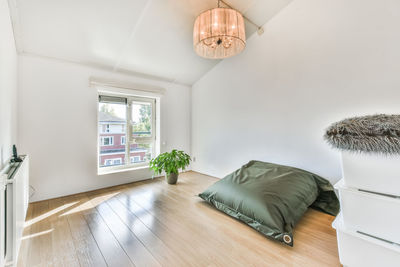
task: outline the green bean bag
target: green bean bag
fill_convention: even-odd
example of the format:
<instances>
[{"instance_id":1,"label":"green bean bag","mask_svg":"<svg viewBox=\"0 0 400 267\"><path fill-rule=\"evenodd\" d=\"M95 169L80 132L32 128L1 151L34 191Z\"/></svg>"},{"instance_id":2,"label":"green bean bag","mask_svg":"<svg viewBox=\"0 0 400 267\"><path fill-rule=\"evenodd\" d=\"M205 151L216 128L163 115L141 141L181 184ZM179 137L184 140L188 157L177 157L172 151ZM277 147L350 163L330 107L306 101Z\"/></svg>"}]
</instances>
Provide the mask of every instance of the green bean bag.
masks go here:
<instances>
[{"instance_id":1,"label":"green bean bag","mask_svg":"<svg viewBox=\"0 0 400 267\"><path fill-rule=\"evenodd\" d=\"M213 205L221 211L245 223L271 239L279 241L293 247L293 237L292 232L295 225L310 206L332 215L337 215L339 208L339 202L334 192L331 184L326 180L312 173L296 168L258 161L250 161L249 163L215 183L198 196Z\"/></svg>"}]
</instances>

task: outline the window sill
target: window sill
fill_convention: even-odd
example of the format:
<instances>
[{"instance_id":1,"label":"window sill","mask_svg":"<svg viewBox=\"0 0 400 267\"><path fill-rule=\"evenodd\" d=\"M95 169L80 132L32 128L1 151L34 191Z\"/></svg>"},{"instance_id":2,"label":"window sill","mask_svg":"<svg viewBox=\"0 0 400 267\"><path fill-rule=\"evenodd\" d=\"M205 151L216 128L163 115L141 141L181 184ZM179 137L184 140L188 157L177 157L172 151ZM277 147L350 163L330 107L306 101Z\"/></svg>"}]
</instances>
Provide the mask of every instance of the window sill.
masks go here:
<instances>
[{"instance_id":1,"label":"window sill","mask_svg":"<svg viewBox=\"0 0 400 267\"><path fill-rule=\"evenodd\" d=\"M122 172L133 171L138 170L149 169L149 165L148 164L146 165L139 166L133 167L135 166L130 167L120 168L116 168L108 169L110 168L102 169L98 169L98 175L102 175L118 173Z\"/></svg>"}]
</instances>

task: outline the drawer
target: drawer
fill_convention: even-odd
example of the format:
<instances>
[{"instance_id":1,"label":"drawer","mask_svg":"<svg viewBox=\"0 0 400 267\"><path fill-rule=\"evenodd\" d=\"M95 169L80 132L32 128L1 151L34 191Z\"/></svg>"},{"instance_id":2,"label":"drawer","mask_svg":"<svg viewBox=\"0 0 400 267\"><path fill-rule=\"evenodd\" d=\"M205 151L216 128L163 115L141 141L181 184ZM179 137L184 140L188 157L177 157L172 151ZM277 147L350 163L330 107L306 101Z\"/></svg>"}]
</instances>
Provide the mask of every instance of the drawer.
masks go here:
<instances>
[{"instance_id":1,"label":"drawer","mask_svg":"<svg viewBox=\"0 0 400 267\"><path fill-rule=\"evenodd\" d=\"M366 190L400 196L400 155L395 155L391 156L375 154L356 153L352 152L342 151L341 155L342 157L342 167L344 182L347 187L358 188Z\"/></svg>"},{"instance_id":2,"label":"drawer","mask_svg":"<svg viewBox=\"0 0 400 267\"><path fill-rule=\"evenodd\" d=\"M341 212L344 225L353 228L358 231L372 235L392 242L400 244L400 198L391 197L368 192L364 192L344 186L343 181L339 181L334 187L338 190L341 206Z\"/></svg>"},{"instance_id":3,"label":"drawer","mask_svg":"<svg viewBox=\"0 0 400 267\"><path fill-rule=\"evenodd\" d=\"M334 220L333 226L337 232L338 248L340 261L344 266L351 267L398 267L400 262L400 246L388 243L384 241L358 233L354 230L345 227L340 215Z\"/></svg>"}]
</instances>

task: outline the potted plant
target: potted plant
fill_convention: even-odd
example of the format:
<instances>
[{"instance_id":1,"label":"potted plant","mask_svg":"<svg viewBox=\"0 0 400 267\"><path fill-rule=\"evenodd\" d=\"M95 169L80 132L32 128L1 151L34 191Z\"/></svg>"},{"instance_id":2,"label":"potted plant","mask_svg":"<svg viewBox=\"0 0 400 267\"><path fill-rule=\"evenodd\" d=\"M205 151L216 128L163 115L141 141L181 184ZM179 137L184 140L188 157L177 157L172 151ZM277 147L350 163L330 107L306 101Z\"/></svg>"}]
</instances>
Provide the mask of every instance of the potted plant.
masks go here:
<instances>
[{"instance_id":1,"label":"potted plant","mask_svg":"<svg viewBox=\"0 0 400 267\"><path fill-rule=\"evenodd\" d=\"M191 160L190 156L183 151L179 151L175 149L170 152L166 152L161 154L155 158L150 161L150 167L154 172L155 175L160 175L164 170L165 174L166 180L168 184L176 184L178 177L179 169L185 170L185 168L189 165Z\"/></svg>"}]
</instances>

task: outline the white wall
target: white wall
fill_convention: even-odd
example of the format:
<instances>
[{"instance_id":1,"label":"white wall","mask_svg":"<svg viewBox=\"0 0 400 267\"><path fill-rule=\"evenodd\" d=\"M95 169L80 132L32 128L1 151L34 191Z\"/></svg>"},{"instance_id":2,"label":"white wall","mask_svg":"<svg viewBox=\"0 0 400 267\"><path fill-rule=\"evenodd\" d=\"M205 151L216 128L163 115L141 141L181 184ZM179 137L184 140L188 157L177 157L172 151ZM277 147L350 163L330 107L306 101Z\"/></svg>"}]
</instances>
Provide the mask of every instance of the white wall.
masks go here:
<instances>
[{"instance_id":1,"label":"white wall","mask_svg":"<svg viewBox=\"0 0 400 267\"><path fill-rule=\"evenodd\" d=\"M400 112L400 2L396 0L375 1L371 0L299 0L293 2L266 25L263 36L252 36L248 41L246 50L238 56L222 61L192 87L192 154L197 159L192 165L193 170L216 176L222 177L248 161L254 159L290 165L312 171L329 179L333 182L341 177L341 171L339 153L329 148L322 138L325 128L331 123L349 116L365 114Z\"/></svg>"},{"instance_id":2,"label":"white wall","mask_svg":"<svg viewBox=\"0 0 400 267\"><path fill-rule=\"evenodd\" d=\"M129 182L150 178L152 174L147 170L141 170L97 176L97 92L95 88L89 87L89 77L93 76L118 81L163 87L167 90L161 100L161 142L166 142L161 147L162 152L167 151L173 148L182 149L190 153L190 87L136 78L76 64L25 55L20 57L19 125L21 152L30 154L31 172L31 184L36 189L36 193L30 201L34 201L66 195Z\"/></svg>"},{"instance_id":3,"label":"white wall","mask_svg":"<svg viewBox=\"0 0 400 267\"><path fill-rule=\"evenodd\" d=\"M17 108L17 104L16 100L17 94L17 55L9 11L7 0L0 0L0 169L2 169L7 160L12 156L12 145L17 143L17 114L16 116Z\"/></svg>"}]
</instances>

